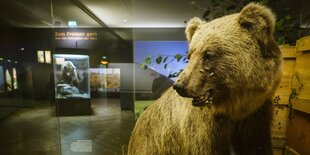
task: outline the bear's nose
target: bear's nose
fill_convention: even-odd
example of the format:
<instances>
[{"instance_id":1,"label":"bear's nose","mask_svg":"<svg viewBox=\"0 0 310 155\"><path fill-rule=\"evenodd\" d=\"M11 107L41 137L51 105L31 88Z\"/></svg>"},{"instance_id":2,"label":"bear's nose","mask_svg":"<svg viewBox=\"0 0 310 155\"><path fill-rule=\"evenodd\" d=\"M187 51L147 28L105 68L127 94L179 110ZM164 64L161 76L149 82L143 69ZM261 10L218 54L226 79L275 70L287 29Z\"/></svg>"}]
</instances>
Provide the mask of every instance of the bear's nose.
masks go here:
<instances>
[{"instance_id":1,"label":"bear's nose","mask_svg":"<svg viewBox=\"0 0 310 155\"><path fill-rule=\"evenodd\" d=\"M183 90L184 88L184 84L177 82L176 81L173 85L173 89L178 90Z\"/></svg>"},{"instance_id":2,"label":"bear's nose","mask_svg":"<svg viewBox=\"0 0 310 155\"><path fill-rule=\"evenodd\" d=\"M173 89L177 91L177 92L180 96L187 97L187 94L185 90L185 85L184 84L179 82L175 82L173 85Z\"/></svg>"}]
</instances>

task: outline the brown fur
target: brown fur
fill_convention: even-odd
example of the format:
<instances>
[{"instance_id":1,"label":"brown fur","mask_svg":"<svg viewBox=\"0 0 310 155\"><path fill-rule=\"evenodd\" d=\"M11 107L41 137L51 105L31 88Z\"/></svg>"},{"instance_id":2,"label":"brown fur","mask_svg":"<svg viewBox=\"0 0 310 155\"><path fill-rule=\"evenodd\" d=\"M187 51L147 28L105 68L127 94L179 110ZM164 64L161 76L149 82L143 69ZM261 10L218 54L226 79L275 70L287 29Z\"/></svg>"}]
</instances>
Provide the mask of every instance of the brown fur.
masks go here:
<instances>
[{"instance_id":1,"label":"brown fur","mask_svg":"<svg viewBox=\"0 0 310 155\"><path fill-rule=\"evenodd\" d=\"M272 35L275 20L274 16L268 8L252 2L239 13L230 15L206 23L197 18L190 20L186 29L186 35L189 42L189 63L177 80L174 85L174 90L170 89L158 100L144 111L138 120L129 144L128 154L191 154L224 155L232 153L245 155L252 154L271 154L270 129L272 114L272 107L271 98L280 81L281 74L280 67L281 63L280 59L281 55Z\"/></svg>"}]
</instances>

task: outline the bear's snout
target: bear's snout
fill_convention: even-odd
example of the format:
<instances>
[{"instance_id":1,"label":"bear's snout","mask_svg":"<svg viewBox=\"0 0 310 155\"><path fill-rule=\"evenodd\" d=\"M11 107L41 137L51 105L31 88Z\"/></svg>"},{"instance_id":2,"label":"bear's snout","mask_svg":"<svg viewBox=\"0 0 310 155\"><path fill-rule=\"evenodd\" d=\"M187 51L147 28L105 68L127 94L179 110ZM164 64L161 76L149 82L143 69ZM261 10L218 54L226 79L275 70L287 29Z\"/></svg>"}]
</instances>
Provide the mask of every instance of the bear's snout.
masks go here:
<instances>
[{"instance_id":1,"label":"bear's snout","mask_svg":"<svg viewBox=\"0 0 310 155\"><path fill-rule=\"evenodd\" d=\"M174 81L173 87L174 91L175 89L177 93L181 96L185 97L189 97L185 89L185 85L183 83L176 81L175 83Z\"/></svg>"}]
</instances>

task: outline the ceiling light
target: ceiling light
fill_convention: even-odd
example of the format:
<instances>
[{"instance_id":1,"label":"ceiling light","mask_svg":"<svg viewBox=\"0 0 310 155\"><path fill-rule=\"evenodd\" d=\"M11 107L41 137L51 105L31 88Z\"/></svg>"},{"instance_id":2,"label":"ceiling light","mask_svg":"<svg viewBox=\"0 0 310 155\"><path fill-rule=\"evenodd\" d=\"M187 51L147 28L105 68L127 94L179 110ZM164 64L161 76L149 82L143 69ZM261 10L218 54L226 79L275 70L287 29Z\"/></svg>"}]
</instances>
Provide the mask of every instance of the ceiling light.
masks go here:
<instances>
[{"instance_id":1,"label":"ceiling light","mask_svg":"<svg viewBox=\"0 0 310 155\"><path fill-rule=\"evenodd\" d=\"M104 65L108 64L110 62L106 60L101 60L101 62L100 63Z\"/></svg>"},{"instance_id":2,"label":"ceiling light","mask_svg":"<svg viewBox=\"0 0 310 155\"><path fill-rule=\"evenodd\" d=\"M123 22L127 22L127 19L124 19Z\"/></svg>"}]
</instances>

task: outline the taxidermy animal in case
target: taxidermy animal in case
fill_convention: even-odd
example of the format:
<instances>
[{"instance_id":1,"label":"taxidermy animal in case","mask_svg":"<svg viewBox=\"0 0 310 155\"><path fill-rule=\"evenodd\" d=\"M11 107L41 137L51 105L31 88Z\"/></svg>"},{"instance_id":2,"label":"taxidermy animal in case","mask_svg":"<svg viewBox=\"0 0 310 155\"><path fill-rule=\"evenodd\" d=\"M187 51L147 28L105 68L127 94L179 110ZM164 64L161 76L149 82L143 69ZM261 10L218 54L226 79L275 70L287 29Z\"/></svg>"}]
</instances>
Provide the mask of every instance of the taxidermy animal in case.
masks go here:
<instances>
[{"instance_id":1,"label":"taxidermy animal in case","mask_svg":"<svg viewBox=\"0 0 310 155\"><path fill-rule=\"evenodd\" d=\"M184 70L177 79L172 88L168 89L163 96L145 110L138 119L132 134L128 148L128 155L183 154L227 155L232 153L238 155L272 155L271 139L272 103L272 97L281 79L281 54L273 36L275 17L269 8L256 3L250 3L238 13L222 17L209 22L202 21L198 18L191 19L186 28L186 36L189 43L189 50L188 54L189 62Z\"/></svg>"},{"instance_id":2,"label":"taxidermy animal in case","mask_svg":"<svg viewBox=\"0 0 310 155\"><path fill-rule=\"evenodd\" d=\"M70 84L72 86L78 87L79 85L79 81L76 68L72 62L70 61L64 61L61 66L62 80L63 83Z\"/></svg>"}]
</instances>

